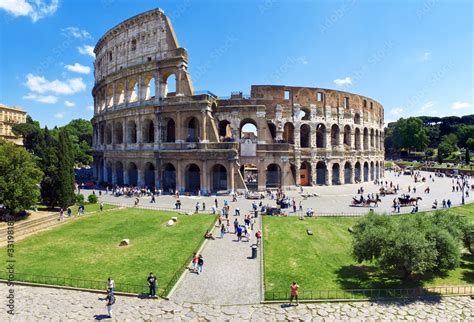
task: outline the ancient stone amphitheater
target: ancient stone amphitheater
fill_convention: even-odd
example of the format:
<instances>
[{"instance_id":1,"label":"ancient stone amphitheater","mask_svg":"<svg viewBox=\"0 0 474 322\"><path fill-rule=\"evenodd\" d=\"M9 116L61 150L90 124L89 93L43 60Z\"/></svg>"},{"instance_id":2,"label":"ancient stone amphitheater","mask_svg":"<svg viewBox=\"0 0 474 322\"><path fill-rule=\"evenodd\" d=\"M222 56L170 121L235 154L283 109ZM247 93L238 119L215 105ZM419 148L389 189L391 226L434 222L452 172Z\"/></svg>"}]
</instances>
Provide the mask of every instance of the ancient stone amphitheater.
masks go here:
<instances>
[{"instance_id":1,"label":"ancient stone amphitheater","mask_svg":"<svg viewBox=\"0 0 474 322\"><path fill-rule=\"evenodd\" d=\"M130 18L108 31L98 42L95 48L95 85L93 89L94 107L93 128L94 171L98 181L121 185L157 187L166 192L176 191L205 194L243 189L262 190L273 188L287 189L297 186L334 185L374 180L383 175L383 106L370 98L346 92L317 88L265 85L252 85L249 97L237 91L224 99L209 92L195 93L188 70L188 54L186 49L180 47L170 21L159 8Z\"/></svg>"}]
</instances>

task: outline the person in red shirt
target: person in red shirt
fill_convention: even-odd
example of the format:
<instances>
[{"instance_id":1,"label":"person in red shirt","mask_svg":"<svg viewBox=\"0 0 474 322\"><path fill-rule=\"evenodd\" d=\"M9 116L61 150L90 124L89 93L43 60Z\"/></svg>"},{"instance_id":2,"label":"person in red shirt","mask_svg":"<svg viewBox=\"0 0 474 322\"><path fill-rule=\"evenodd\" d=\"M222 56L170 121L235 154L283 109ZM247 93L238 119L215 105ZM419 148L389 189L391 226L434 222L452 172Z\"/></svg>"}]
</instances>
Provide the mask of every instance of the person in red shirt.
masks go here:
<instances>
[{"instance_id":1,"label":"person in red shirt","mask_svg":"<svg viewBox=\"0 0 474 322\"><path fill-rule=\"evenodd\" d=\"M299 286L294 280L291 286L290 284L291 293L290 302L290 306L295 298L296 301L296 305L298 305L298 292Z\"/></svg>"}]
</instances>

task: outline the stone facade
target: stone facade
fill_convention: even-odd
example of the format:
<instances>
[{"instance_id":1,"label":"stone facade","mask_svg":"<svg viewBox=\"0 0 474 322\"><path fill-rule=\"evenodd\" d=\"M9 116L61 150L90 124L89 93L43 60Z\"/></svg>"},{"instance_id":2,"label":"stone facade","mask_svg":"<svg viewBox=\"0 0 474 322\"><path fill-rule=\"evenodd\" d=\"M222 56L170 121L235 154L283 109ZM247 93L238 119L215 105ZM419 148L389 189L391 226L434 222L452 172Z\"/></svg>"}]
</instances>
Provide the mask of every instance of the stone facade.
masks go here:
<instances>
[{"instance_id":1,"label":"stone facade","mask_svg":"<svg viewBox=\"0 0 474 322\"><path fill-rule=\"evenodd\" d=\"M156 186L167 192L176 191L205 194L220 191L234 191L238 189L263 190L270 188L288 188L299 186L342 184L373 180L383 175L383 106L372 99L355 94L327 89L281 86L252 85L250 98L235 92L227 99L222 99L208 92L203 94L195 93L187 70L188 62L187 49L180 48L170 22L159 8L128 19L109 31L100 39L95 48L94 117L92 121L94 129L94 171L98 181L136 186Z\"/></svg>"},{"instance_id":2,"label":"stone facade","mask_svg":"<svg viewBox=\"0 0 474 322\"><path fill-rule=\"evenodd\" d=\"M0 103L0 139L4 139L12 142L18 145L23 145L23 141L21 136L15 135L12 130L12 125L20 123L26 123L26 115L27 113L18 107L10 107Z\"/></svg>"}]
</instances>

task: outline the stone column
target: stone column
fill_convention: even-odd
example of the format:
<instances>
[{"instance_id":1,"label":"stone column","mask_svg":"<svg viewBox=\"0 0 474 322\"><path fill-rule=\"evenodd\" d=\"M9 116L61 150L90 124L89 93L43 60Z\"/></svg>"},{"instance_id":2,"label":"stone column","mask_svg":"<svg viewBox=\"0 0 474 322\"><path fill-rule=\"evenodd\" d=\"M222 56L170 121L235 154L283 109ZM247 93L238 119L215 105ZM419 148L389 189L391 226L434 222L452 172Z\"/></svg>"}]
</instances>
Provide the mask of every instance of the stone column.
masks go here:
<instances>
[{"instance_id":1,"label":"stone column","mask_svg":"<svg viewBox=\"0 0 474 322\"><path fill-rule=\"evenodd\" d=\"M123 181L125 185L131 184L130 183L128 175L128 164L127 162L123 162Z\"/></svg>"},{"instance_id":2,"label":"stone column","mask_svg":"<svg viewBox=\"0 0 474 322\"><path fill-rule=\"evenodd\" d=\"M230 193L234 193L235 189L235 171L234 160L231 160L229 163L229 171L230 179L229 181L230 185L228 185L228 189L232 192Z\"/></svg>"},{"instance_id":3,"label":"stone column","mask_svg":"<svg viewBox=\"0 0 474 322\"><path fill-rule=\"evenodd\" d=\"M208 163L207 159L206 161L205 159L202 163L200 181L201 179L201 195L205 195L210 191L209 182Z\"/></svg>"},{"instance_id":4,"label":"stone column","mask_svg":"<svg viewBox=\"0 0 474 322\"><path fill-rule=\"evenodd\" d=\"M137 165L137 185L140 187L146 186L145 185L144 171L143 169L144 165L140 164L140 165L141 166Z\"/></svg>"},{"instance_id":5,"label":"stone column","mask_svg":"<svg viewBox=\"0 0 474 322\"><path fill-rule=\"evenodd\" d=\"M130 100L129 93L130 92L129 85L129 80L126 78L124 81L124 105L127 106Z\"/></svg>"},{"instance_id":6,"label":"stone column","mask_svg":"<svg viewBox=\"0 0 474 322\"><path fill-rule=\"evenodd\" d=\"M300 170L301 166L301 159L299 155L295 160L295 179L295 184L298 186L302 185L301 184ZM291 173L291 169L290 167L290 171Z\"/></svg>"},{"instance_id":7,"label":"stone column","mask_svg":"<svg viewBox=\"0 0 474 322\"><path fill-rule=\"evenodd\" d=\"M201 111L202 117L202 129L201 138L201 142L205 143L209 142L207 134L207 111L206 109L202 109Z\"/></svg>"},{"instance_id":8,"label":"stone column","mask_svg":"<svg viewBox=\"0 0 474 322\"><path fill-rule=\"evenodd\" d=\"M145 98L144 95L144 79L142 74L140 74L137 81L138 82L138 86L137 101L141 103Z\"/></svg>"},{"instance_id":9,"label":"stone column","mask_svg":"<svg viewBox=\"0 0 474 322\"><path fill-rule=\"evenodd\" d=\"M176 179L176 190L180 191L178 192L183 192L185 189L185 182L184 173L183 164L182 160L177 160Z\"/></svg>"},{"instance_id":10,"label":"stone column","mask_svg":"<svg viewBox=\"0 0 474 322\"><path fill-rule=\"evenodd\" d=\"M155 72L153 75L155 82L155 100L157 101L161 98L162 98L160 91L161 85L161 78L159 73Z\"/></svg>"},{"instance_id":11,"label":"stone column","mask_svg":"<svg viewBox=\"0 0 474 322\"><path fill-rule=\"evenodd\" d=\"M112 183L114 186L117 182L116 170L115 166L115 162L112 162Z\"/></svg>"},{"instance_id":12,"label":"stone column","mask_svg":"<svg viewBox=\"0 0 474 322\"><path fill-rule=\"evenodd\" d=\"M117 105L116 88L116 82L113 82L112 85L112 107L115 107Z\"/></svg>"},{"instance_id":13,"label":"stone column","mask_svg":"<svg viewBox=\"0 0 474 322\"><path fill-rule=\"evenodd\" d=\"M332 149L331 142L331 128L328 128L326 125L326 130L325 135L326 141L325 143L327 144L323 147L328 150Z\"/></svg>"},{"instance_id":14,"label":"stone column","mask_svg":"<svg viewBox=\"0 0 474 322\"><path fill-rule=\"evenodd\" d=\"M258 171L258 190L261 191L265 191L266 187L266 169L264 161L260 160L259 161L257 165Z\"/></svg>"},{"instance_id":15,"label":"stone column","mask_svg":"<svg viewBox=\"0 0 474 322\"><path fill-rule=\"evenodd\" d=\"M177 113L175 127L175 142L178 143L183 143L185 139L182 134L182 117L181 112L178 111Z\"/></svg>"},{"instance_id":16,"label":"stone column","mask_svg":"<svg viewBox=\"0 0 474 322\"><path fill-rule=\"evenodd\" d=\"M137 143L139 144L143 143L142 140L142 121L140 117L136 117L135 119L137 130Z\"/></svg>"},{"instance_id":17,"label":"stone column","mask_svg":"<svg viewBox=\"0 0 474 322\"><path fill-rule=\"evenodd\" d=\"M311 139L310 146L312 148L316 148L316 141L317 129L317 125L313 123L311 123L310 126L311 133L310 134L310 141Z\"/></svg>"},{"instance_id":18,"label":"stone column","mask_svg":"<svg viewBox=\"0 0 474 322\"><path fill-rule=\"evenodd\" d=\"M325 184L327 185L331 185L332 183L332 164L327 162L326 163L326 177Z\"/></svg>"}]
</instances>

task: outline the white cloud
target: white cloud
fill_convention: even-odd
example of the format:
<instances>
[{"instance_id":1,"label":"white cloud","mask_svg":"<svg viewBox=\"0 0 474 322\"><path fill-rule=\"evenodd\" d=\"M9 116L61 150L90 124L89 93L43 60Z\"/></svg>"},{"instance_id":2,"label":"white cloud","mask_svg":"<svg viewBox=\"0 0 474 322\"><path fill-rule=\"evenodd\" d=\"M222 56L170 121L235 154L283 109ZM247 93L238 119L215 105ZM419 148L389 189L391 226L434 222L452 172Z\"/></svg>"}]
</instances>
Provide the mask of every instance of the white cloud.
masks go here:
<instances>
[{"instance_id":1,"label":"white cloud","mask_svg":"<svg viewBox=\"0 0 474 322\"><path fill-rule=\"evenodd\" d=\"M423 60L421 61L426 61L430 59L431 55L431 52L424 52L421 58Z\"/></svg>"},{"instance_id":2,"label":"white cloud","mask_svg":"<svg viewBox=\"0 0 474 322\"><path fill-rule=\"evenodd\" d=\"M90 34L90 33L85 30L82 30L77 27L69 27L61 29L63 35L67 37L71 37L79 39L90 39L92 38Z\"/></svg>"},{"instance_id":3,"label":"white cloud","mask_svg":"<svg viewBox=\"0 0 474 322\"><path fill-rule=\"evenodd\" d=\"M347 77L343 79L338 79L334 80L334 83L339 86L350 85L352 84L352 81L350 77Z\"/></svg>"},{"instance_id":4,"label":"white cloud","mask_svg":"<svg viewBox=\"0 0 474 322\"><path fill-rule=\"evenodd\" d=\"M65 103L66 106L69 107L74 107L75 105L75 103L71 101L66 100Z\"/></svg>"},{"instance_id":5,"label":"white cloud","mask_svg":"<svg viewBox=\"0 0 474 322\"><path fill-rule=\"evenodd\" d=\"M405 110L401 107L397 107L399 108L395 108L390 111L390 113L397 116L403 113L404 111Z\"/></svg>"},{"instance_id":6,"label":"white cloud","mask_svg":"<svg viewBox=\"0 0 474 322\"><path fill-rule=\"evenodd\" d=\"M76 78L68 79L65 81L56 80L50 81L46 80L43 76L32 75L31 73L27 75L27 81L25 85L32 91L39 93L52 92L58 94L73 94L85 90L86 86L82 79L83 78Z\"/></svg>"},{"instance_id":7,"label":"white cloud","mask_svg":"<svg viewBox=\"0 0 474 322\"><path fill-rule=\"evenodd\" d=\"M94 106L92 105L88 105L87 108L88 109L92 111L94 110Z\"/></svg>"},{"instance_id":8,"label":"white cloud","mask_svg":"<svg viewBox=\"0 0 474 322\"><path fill-rule=\"evenodd\" d=\"M456 110L468 108L472 108L473 106L473 104L467 102L463 102L457 101L458 102L454 102L451 106L451 109Z\"/></svg>"},{"instance_id":9,"label":"white cloud","mask_svg":"<svg viewBox=\"0 0 474 322\"><path fill-rule=\"evenodd\" d=\"M426 102L422 107L421 105L420 112L423 113L432 111L432 107L435 106L436 102L430 101L428 102Z\"/></svg>"},{"instance_id":10,"label":"white cloud","mask_svg":"<svg viewBox=\"0 0 474 322\"><path fill-rule=\"evenodd\" d=\"M0 3L0 9L4 10L8 13L16 17L21 16L28 16L35 22L47 16L52 15L58 10L59 0L52 0L48 3L43 0L2 0Z\"/></svg>"},{"instance_id":11,"label":"white cloud","mask_svg":"<svg viewBox=\"0 0 474 322\"><path fill-rule=\"evenodd\" d=\"M60 112L53 115L55 116L53 117L61 119L65 116L65 112Z\"/></svg>"},{"instance_id":12,"label":"white cloud","mask_svg":"<svg viewBox=\"0 0 474 322\"><path fill-rule=\"evenodd\" d=\"M70 71L83 74L89 74L91 70L91 68L87 66L82 65L78 63L76 63L72 65L65 65L65 68Z\"/></svg>"},{"instance_id":13,"label":"white cloud","mask_svg":"<svg viewBox=\"0 0 474 322\"><path fill-rule=\"evenodd\" d=\"M93 58L95 58L94 49L94 47L89 45L85 45L81 47L77 47L80 54L85 55L87 55Z\"/></svg>"},{"instance_id":14,"label":"white cloud","mask_svg":"<svg viewBox=\"0 0 474 322\"><path fill-rule=\"evenodd\" d=\"M58 99L58 97L51 95L46 95L46 96L29 93L29 94L22 97L23 99L35 101L42 103L49 104L53 104L57 103Z\"/></svg>"}]
</instances>

